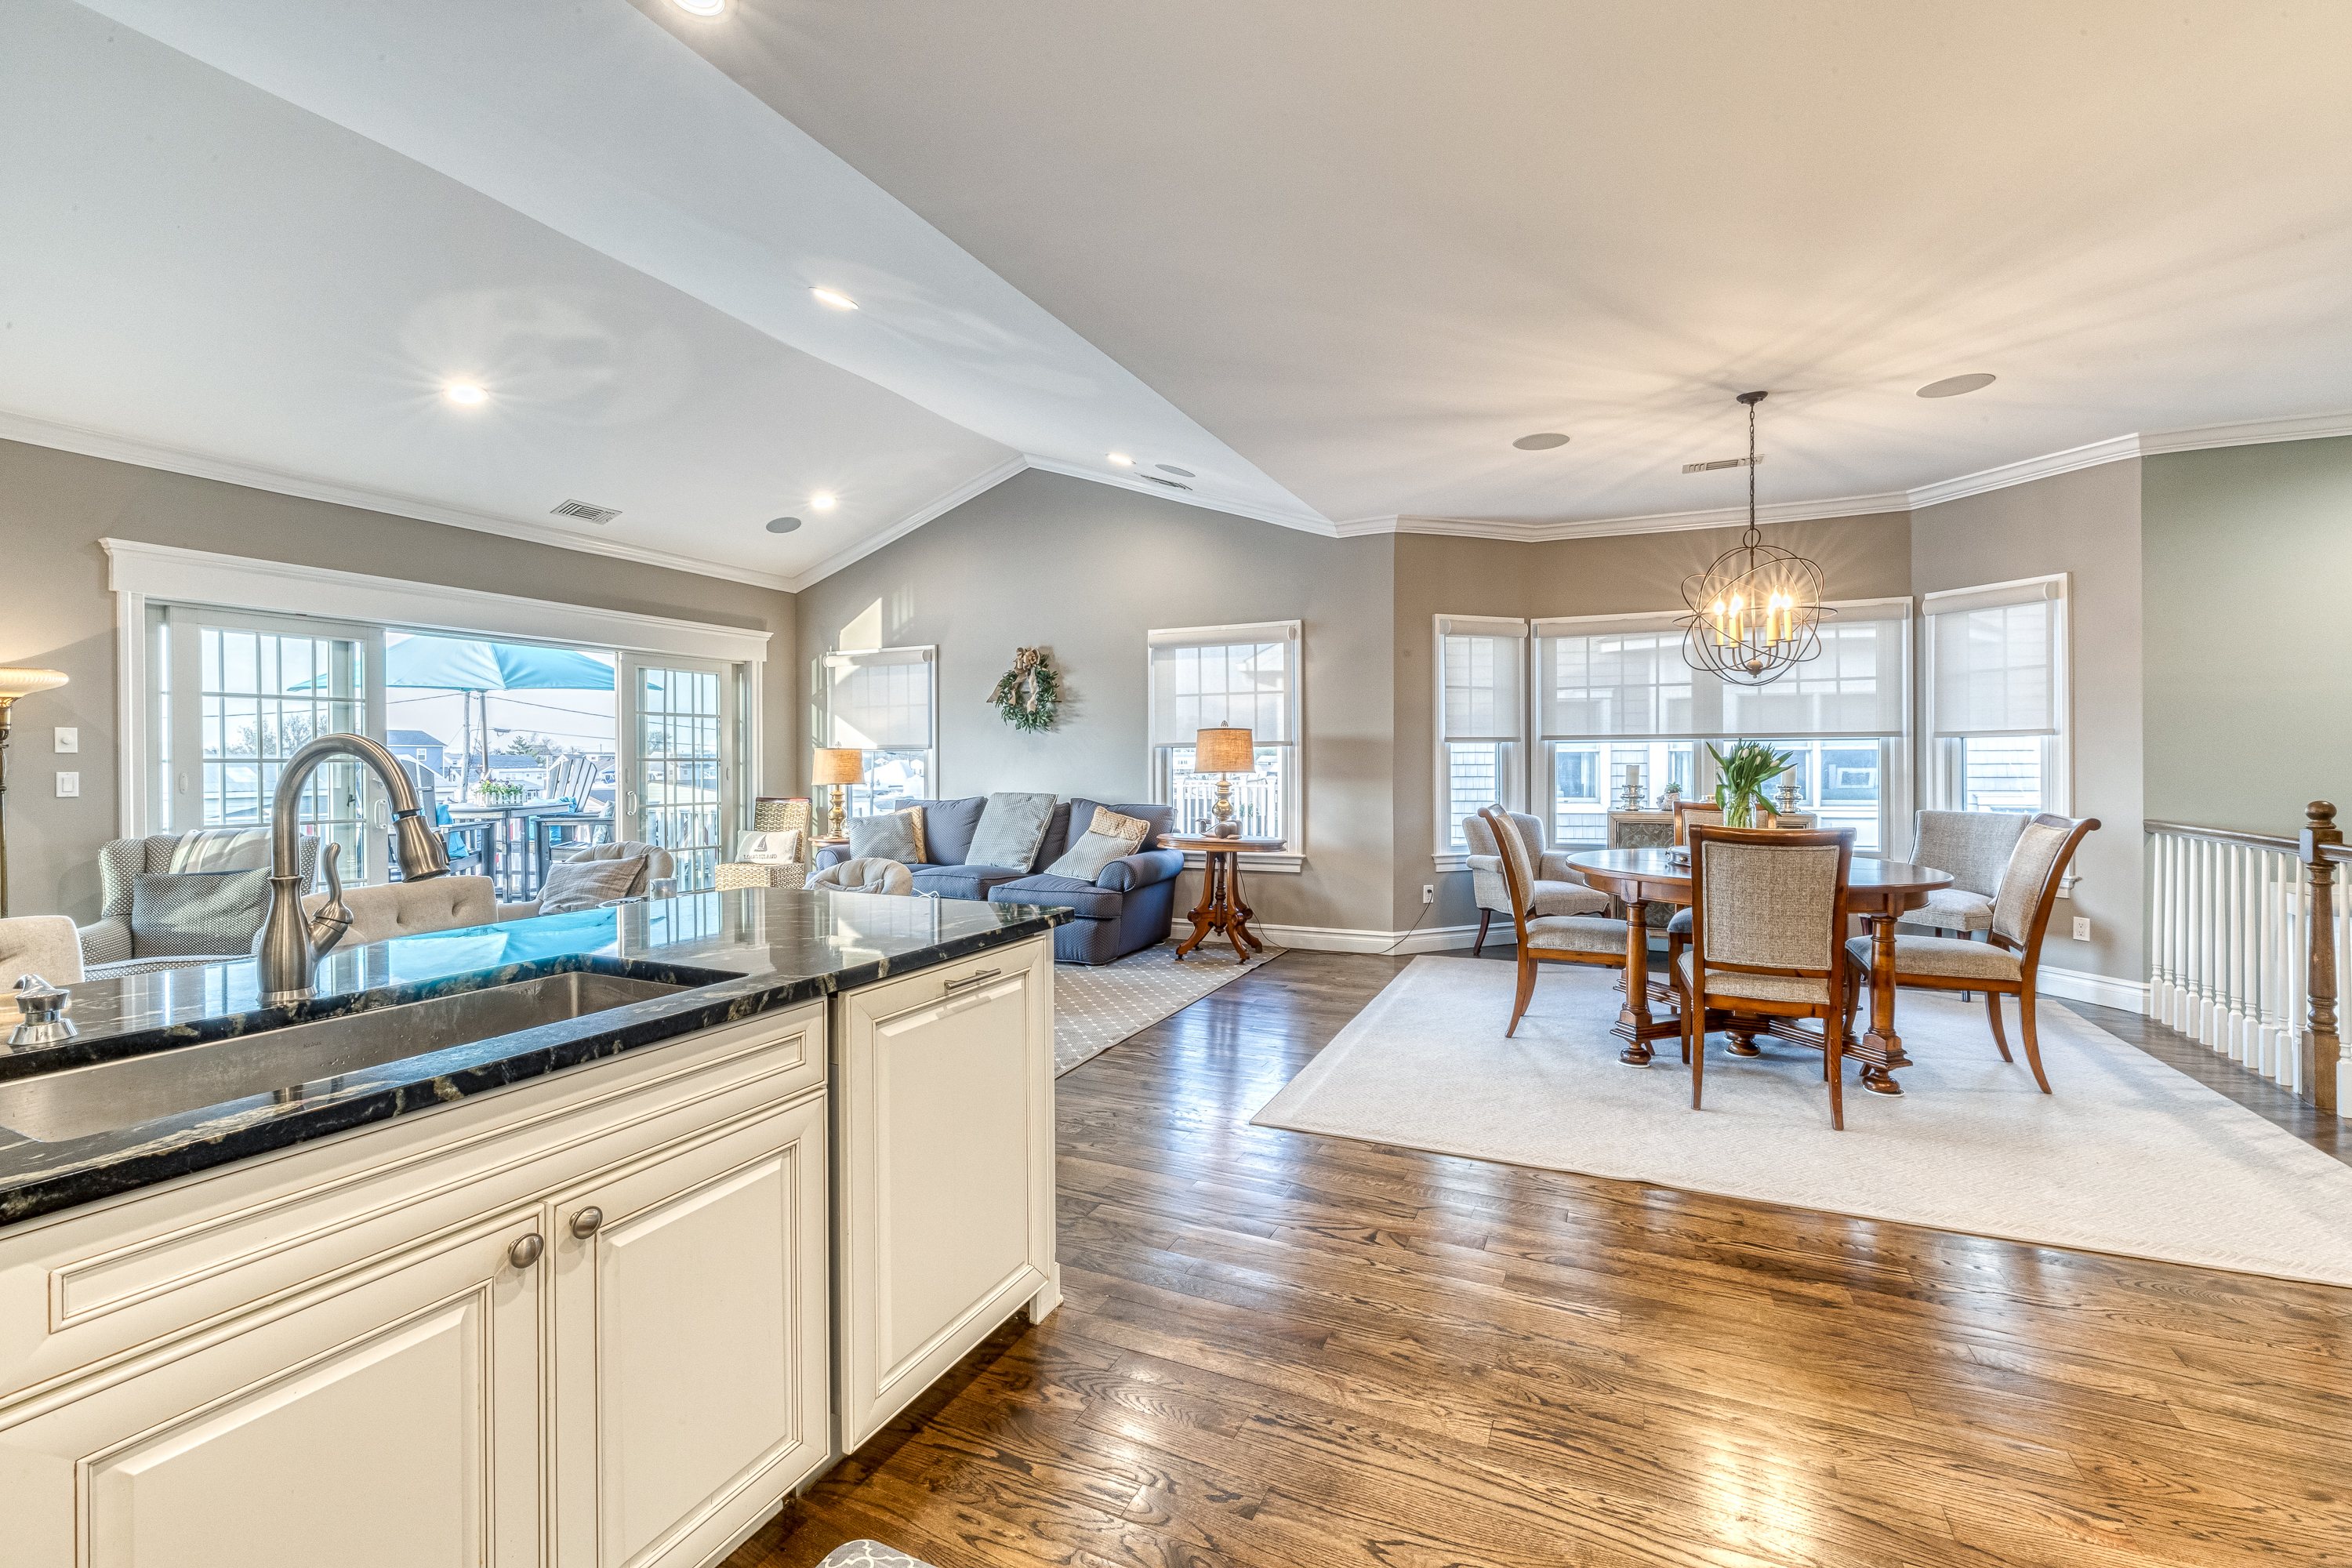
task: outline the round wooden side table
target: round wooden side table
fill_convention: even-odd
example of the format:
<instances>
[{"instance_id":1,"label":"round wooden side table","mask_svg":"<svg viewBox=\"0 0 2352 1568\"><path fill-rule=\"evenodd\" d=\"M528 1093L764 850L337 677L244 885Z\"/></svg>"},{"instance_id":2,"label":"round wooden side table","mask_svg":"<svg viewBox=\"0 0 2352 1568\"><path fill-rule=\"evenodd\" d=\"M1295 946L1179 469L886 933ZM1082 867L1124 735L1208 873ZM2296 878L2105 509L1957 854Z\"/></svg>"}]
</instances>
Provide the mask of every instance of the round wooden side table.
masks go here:
<instances>
[{"instance_id":1,"label":"round wooden side table","mask_svg":"<svg viewBox=\"0 0 2352 1568\"><path fill-rule=\"evenodd\" d=\"M1187 916L1194 927L1191 935L1180 945L1175 958L1180 962L1213 932L1223 932L1240 960L1246 962L1252 952L1263 951L1263 943L1247 927L1255 913L1244 900L1238 859L1241 853L1278 852L1285 847L1282 840L1250 838L1169 836L1162 842L1187 854L1197 852L1203 856L1203 880L1199 902Z\"/></svg>"}]
</instances>

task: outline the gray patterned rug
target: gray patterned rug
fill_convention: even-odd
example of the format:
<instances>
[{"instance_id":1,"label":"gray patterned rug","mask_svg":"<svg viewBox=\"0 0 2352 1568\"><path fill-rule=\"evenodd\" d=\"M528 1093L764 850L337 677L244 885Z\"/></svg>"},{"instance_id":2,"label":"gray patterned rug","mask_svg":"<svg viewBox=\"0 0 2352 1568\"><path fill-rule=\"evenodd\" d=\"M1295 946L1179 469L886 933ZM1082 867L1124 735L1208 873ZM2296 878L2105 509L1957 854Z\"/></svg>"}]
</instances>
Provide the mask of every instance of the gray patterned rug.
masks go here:
<instances>
[{"instance_id":1,"label":"gray patterned rug","mask_svg":"<svg viewBox=\"0 0 2352 1568\"><path fill-rule=\"evenodd\" d=\"M860 1540L845 1543L829 1553L819 1564L819 1568L930 1568L928 1564L873 1540Z\"/></svg>"},{"instance_id":2,"label":"gray patterned rug","mask_svg":"<svg viewBox=\"0 0 2352 1568\"><path fill-rule=\"evenodd\" d=\"M1268 948L1244 963L1235 961L1229 947L1215 951L1205 943L1180 963L1173 960L1178 942L1171 940L1106 965L1058 964L1055 969L1055 1069L1057 1077L1278 955L1282 950Z\"/></svg>"}]
</instances>

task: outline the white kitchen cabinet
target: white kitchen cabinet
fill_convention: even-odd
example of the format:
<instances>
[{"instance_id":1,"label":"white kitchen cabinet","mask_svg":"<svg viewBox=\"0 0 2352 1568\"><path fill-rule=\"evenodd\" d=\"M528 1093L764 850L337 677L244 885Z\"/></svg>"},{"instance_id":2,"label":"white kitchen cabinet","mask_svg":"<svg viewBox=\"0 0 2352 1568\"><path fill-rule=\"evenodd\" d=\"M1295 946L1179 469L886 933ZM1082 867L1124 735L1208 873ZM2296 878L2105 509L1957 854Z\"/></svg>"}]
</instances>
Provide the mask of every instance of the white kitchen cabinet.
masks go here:
<instances>
[{"instance_id":1,"label":"white kitchen cabinet","mask_svg":"<svg viewBox=\"0 0 2352 1568\"><path fill-rule=\"evenodd\" d=\"M763 1519L784 1489L827 1458L826 1134L824 1097L817 1091L784 1109L675 1148L560 1194L551 1205L554 1342L555 1562L562 1568L611 1568L660 1563L696 1565Z\"/></svg>"},{"instance_id":2,"label":"white kitchen cabinet","mask_svg":"<svg viewBox=\"0 0 2352 1568\"><path fill-rule=\"evenodd\" d=\"M841 1450L853 1451L1022 1305L1038 1319L1059 1302L1054 1241L1053 973L1050 941L1039 939L845 994L836 1004L833 1072L836 1150L836 1360Z\"/></svg>"},{"instance_id":3,"label":"white kitchen cabinet","mask_svg":"<svg viewBox=\"0 0 2352 1568\"><path fill-rule=\"evenodd\" d=\"M542 1483L540 1453L542 1266L519 1262L540 1232L537 1206L489 1219L213 1332L179 1341L18 1411L0 1436L0 1494L5 1494L5 1558L11 1564L89 1568L442 1568L536 1564L541 1559Z\"/></svg>"}]
</instances>

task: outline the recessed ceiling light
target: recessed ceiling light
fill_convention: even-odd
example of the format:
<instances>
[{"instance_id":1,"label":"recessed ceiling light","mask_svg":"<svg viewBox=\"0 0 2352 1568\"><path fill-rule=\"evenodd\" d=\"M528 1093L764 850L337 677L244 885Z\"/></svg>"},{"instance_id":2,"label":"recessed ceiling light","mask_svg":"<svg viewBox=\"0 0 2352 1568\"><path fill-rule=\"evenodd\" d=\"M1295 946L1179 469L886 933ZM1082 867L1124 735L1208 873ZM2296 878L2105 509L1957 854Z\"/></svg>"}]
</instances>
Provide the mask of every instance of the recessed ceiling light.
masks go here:
<instances>
[{"instance_id":1,"label":"recessed ceiling light","mask_svg":"<svg viewBox=\"0 0 2352 1568\"><path fill-rule=\"evenodd\" d=\"M1968 394L1993 384L1997 378L1993 374L1975 373L1950 377L1929 384L1917 389L1916 395L1924 398L1942 398Z\"/></svg>"},{"instance_id":2,"label":"recessed ceiling light","mask_svg":"<svg viewBox=\"0 0 2352 1568\"><path fill-rule=\"evenodd\" d=\"M482 404L487 400L487 392L480 386L469 384L452 384L445 388L445 395L451 401L461 405L471 405Z\"/></svg>"},{"instance_id":3,"label":"recessed ceiling light","mask_svg":"<svg viewBox=\"0 0 2352 1568\"><path fill-rule=\"evenodd\" d=\"M779 534L791 532L802 527L802 519L787 516L774 519L764 525L767 531Z\"/></svg>"},{"instance_id":4,"label":"recessed ceiling light","mask_svg":"<svg viewBox=\"0 0 2352 1568\"><path fill-rule=\"evenodd\" d=\"M1107 453L1107 460L1116 466L1131 467L1134 460L1130 456L1117 452Z\"/></svg>"},{"instance_id":5,"label":"recessed ceiling light","mask_svg":"<svg viewBox=\"0 0 2352 1568\"><path fill-rule=\"evenodd\" d=\"M698 17L715 17L722 14L725 9L726 0L672 0L678 8Z\"/></svg>"},{"instance_id":6,"label":"recessed ceiling light","mask_svg":"<svg viewBox=\"0 0 2352 1568\"><path fill-rule=\"evenodd\" d=\"M811 292L819 301L835 309L845 310L856 310L859 308L854 300L836 290L821 287L813 287Z\"/></svg>"},{"instance_id":7,"label":"recessed ceiling light","mask_svg":"<svg viewBox=\"0 0 2352 1568\"><path fill-rule=\"evenodd\" d=\"M1565 434L1547 432L1528 435L1516 440L1511 444L1517 449L1533 451L1552 449L1569 443L1571 437Z\"/></svg>"},{"instance_id":8,"label":"recessed ceiling light","mask_svg":"<svg viewBox=\"0 0 2352 1568\"><path fill-rule=\"evenodd\" d=\"M809 505L814 510L830 510L836 504L836 497L829 492L817 492L811 496Z\"/></svg>"},{"instance_id":9,"label":"recessed ceiling light","mask_svg":"<svg viewBox=\"0 0 2352 1568\"><path fill-rule=\"evenodd\" d=\"M1193 471L1173 465L1162 463L1156 466L1161 472L1184 479L1196 477Z\"/></svg>"}]
</instances>

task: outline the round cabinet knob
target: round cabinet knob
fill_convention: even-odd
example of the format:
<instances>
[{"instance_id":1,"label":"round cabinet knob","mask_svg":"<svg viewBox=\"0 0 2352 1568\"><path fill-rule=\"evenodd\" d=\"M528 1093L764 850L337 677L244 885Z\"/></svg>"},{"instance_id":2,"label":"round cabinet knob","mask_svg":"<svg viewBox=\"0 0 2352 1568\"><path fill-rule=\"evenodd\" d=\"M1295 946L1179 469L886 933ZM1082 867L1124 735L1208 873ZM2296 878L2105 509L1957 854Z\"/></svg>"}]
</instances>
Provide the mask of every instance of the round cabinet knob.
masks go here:
<instances>
[{"instance_id":1,"label":"round cabinet knob","mask_svg":"<svg viewBox=\"0 0 2352 1568\"><path fill-rule=\"evenodd\" d=\"M509 1255L511 1264L519 1269L530 1268L539 1260L544 1249L543 1237L534 1233L518 1239L509 1247Z\"/></svg>"},{"instance_id":2,"label":"round cabinet knob","mask_svg":"<svg viewBox=\"0 0 2352 1568\"><path fill-rule=\"evenodd\" d=\"M571 1219L570 1226L572 1236L583 1240L593 1237L603 1224L604 1218L600 1207L590 1206L576 1212Z\"/></svg>"}]
</instances>

